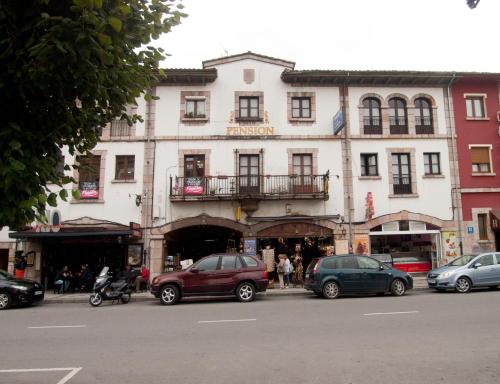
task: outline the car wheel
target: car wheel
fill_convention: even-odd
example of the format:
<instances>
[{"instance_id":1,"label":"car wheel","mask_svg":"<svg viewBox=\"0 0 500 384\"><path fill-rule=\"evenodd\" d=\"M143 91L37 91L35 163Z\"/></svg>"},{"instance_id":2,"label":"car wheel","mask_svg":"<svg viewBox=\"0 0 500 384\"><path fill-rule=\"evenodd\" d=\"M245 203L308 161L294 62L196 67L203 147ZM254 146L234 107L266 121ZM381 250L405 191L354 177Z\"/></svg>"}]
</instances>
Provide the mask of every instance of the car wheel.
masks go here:
<instances>
[{"instance_id":1,"label":"car wheel","mask_svg":"<svg viewBox=\"0 0 500 384\"><path fill-rule=\"evenodd\" d=\"M6 293L0 293L0 310L9 308L11 304L11 297L8 293L4 292Z\"/></svg>"},{"instance_id":2,"label":"car wheel","mask_svg":"<svg viewBox=\"0 0 500 384\"><path fill-rule=\"evenodd\" d=\"M179 290L176 286L172 285L167 285L162 288L160 297L162 304L167 305L172 305L176 303L179 299Z\"/></svg>"},{"instance_id":3,"label":"car wheel","mask_svg":"<svg viewBox=\"0 0 500 384\"><path fill-rule=\"evenodd\" d=\"M495 285L493 286L492 286L487 287L491 290L495 290L499 287Z\"/></svg>"},{"instance_id":4,"label":"car wheel","mask_svg":"<svg viewBox=\"0 0 500 384\"><path fill-rule=\"evenodd\" d=\"M323 288L322 295L324 298L329 299L334 299L338 297L340 293L340 288L338 284L336 282L330 281L325 284Z\"/></svg>"},{"instance_id":5,"label":"car wheel","mask_svg":"<svg viewBox=\"0 0 500 384\"><path fill-rule=\"evenodd\" d=\"M465 277L460 277L457 281L455 285L455 290L460 293L467 293L471 290L472 286L471 280L469 278Z\"/></svg>"},{"instance_id":6,"label":"car wheel","mask_svg":"<svg viewBox=\"0 0 500 384\"><path fill-rule=\"evenodd\" d=\"M249 302L254 300L255 298L255 290L254 285L248 282L244 282L239 285L236 290L236 295L239 301L242 302Z\"/></svg>"},{"instance_id":7,"label":"car wheel","mask_svg":"<svg viewBox=\"0 0 500 384\"><path fill-rule=\"evenodd\" d=\"M124 304L125 304L129 303L131 299L131 294L129 293L125 293L127 294L123 294L121 298L121 302Z\"/></svg>"},{"instance_id":8,"label":"car wheel","mask_svg":"<svg viewBox=\"0 0 500 384\"><path fill-rule=\"evenodd\" d=\"M97 293L93 294L91 294L89 298L89 302L92 306L97 307L101 305L103 301L101 294Z\"/></svg>"},{"instance_id":9,"label":"car wheel","mask_svg":"<svg viewBox=\"0 0 500 384\"><path fill-rule=\"evenodd\" d=\"M404 295L406 291L406 287L404 282L400 279L396 279L392 282L391 287L391 291L392 295L397 296L402 296Z\"/></svg>"}]
</instances>

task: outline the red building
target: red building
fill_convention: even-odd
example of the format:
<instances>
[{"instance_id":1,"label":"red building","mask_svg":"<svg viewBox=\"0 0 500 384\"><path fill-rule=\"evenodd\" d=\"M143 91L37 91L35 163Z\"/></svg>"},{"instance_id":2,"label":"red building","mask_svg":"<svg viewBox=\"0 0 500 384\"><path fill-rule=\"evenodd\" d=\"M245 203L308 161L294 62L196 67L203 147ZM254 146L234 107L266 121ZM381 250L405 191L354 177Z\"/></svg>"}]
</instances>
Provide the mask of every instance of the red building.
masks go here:
<instances>
[{"instance_id":1,"label":"red building","mask_svg":"<svg viewBox=\"0 0 500 384\"><path fill-rule=\"evenodd\" d=\"M460 190L462 209L462 224L463 254L475 254L487 251L500 250L500 78L500 74L470 74L457 77L451 87L452 92L460 184Z\"/></svg>"}]
</instances>

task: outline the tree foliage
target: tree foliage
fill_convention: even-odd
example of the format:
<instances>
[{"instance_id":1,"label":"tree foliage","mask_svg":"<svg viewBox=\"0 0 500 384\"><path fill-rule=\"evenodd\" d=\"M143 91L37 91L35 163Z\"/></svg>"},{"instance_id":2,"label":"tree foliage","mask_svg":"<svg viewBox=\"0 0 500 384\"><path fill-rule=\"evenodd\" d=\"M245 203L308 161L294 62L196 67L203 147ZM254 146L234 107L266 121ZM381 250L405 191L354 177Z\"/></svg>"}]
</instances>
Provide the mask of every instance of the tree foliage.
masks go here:
<instances>
[{"instance_id":1,"label":"tree foliage","mask_svg":"<svg viewBox=\"0 0 500 384\"><path fill-rule=\"evenodd\" d=\"M46 204L54 206L58 197L51 189L53 184L61 187L74 180L55 171L60 157L60 149L66 146L71 155L88 153L97 143L96 129L118 117L125 118L131 122L141 117L126 115L126 106L134 103L137 98L151 88L157 80L159 61L163 59L162 50L146 45L163 33L167 33L186 16L182 11L182 4L171 0L1 0L0 6L0 97L3 114L0 127L0 227L20 228L36 218L43 218ZM63 188L58 198L66 199L67 193Z\"/></svg>"}]
</instances>

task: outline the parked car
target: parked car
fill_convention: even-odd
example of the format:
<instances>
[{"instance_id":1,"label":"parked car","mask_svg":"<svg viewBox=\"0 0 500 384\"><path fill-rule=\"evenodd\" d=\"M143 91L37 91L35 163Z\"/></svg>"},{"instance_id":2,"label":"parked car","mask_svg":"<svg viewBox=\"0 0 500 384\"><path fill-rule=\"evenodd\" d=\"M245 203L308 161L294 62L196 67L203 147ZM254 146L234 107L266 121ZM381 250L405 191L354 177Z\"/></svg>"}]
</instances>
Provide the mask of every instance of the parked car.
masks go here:
<instances>
[{"instance_id":1,"label":"parked car","mask_svg":"<svg viewBox=\"0 0 500 384\"><path fill-rule=\"evenodd\" d=\"M475 256L463 256L456 259L444 266L430 271L427 276L427 280L429 288L433 288L439 291L444 291L449 289L453 289L460 293L466 293L475 287L489 287L493 289L500 285L500 253L485 253Z\"/></svg>"},{"instance_id":2,"label":"parked car","mask_svg":"<svg viewBox=\"0 0 500 384\"><path fill-rule=\"evenodd\" d=\"M406 291L413 288L413 280L411 276L406 273L393 268L372 258L364 256L346 255L340 255L313 259L307 268L305 277L304 288L312 291L318 296L330 299L337 298L340 294L359 293L373 293L382 294L389 292L396 296L400 296L404 295Z\"/></svg>"},{"instance_id":3,"label":"parked car","mask_svg":"<svg viewBox=\"0 0 500 384\"><path fill-rule=\"evenodd\" d=\"M249 302L254 300L257 292L264 292L268 285L268 278L266 266L263 262L251 256L235 254L214 254L200 260L183 271L166 273L153 278L151 286L151 293L165 305L170 305L174 304L183 297L194 296L234 295L242 302Z\"/></svg>"},{"instance_id":4,"label":"parked car","mask_svg":"<svg viewBox=\"0 0 500 384\"><path fill-rule=\"evenodd\" d=\"M30 280L22 279L18 279L5 271L0 270L0 310L9 308L14 305L31 304L35 302L43 300L44 296L44 288L38 283Z\"/></svg>"}]
</instances>

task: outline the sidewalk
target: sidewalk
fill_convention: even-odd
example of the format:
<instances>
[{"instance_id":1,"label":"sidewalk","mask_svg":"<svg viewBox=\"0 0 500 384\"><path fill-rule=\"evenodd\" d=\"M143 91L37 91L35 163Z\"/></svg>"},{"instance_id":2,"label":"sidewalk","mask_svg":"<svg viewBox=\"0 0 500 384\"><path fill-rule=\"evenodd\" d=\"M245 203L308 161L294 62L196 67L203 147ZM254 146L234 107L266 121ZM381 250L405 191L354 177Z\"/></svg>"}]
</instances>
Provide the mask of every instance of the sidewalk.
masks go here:
<instances>
[{"instance_id":1,"label":"sidewalk","mask_svg":"<svg viewBox=\"0 0 500 384\"><path fill-rule=\"evenodd\" d=\"M57 294L50 292L46 292L44 300L45 303L88 303L90 293L79 293ZM301 288L289 288L287 289L269 289L262 295L269 296L298 295L300 296L311 295L312 293ZM131 302L141 302L158 300L148 292L142 292L140 293L133 293L132 296ZM419 277L414 277L414 290L424 290L428 289L425 277Z\"/></svg>"}]
</instances>

